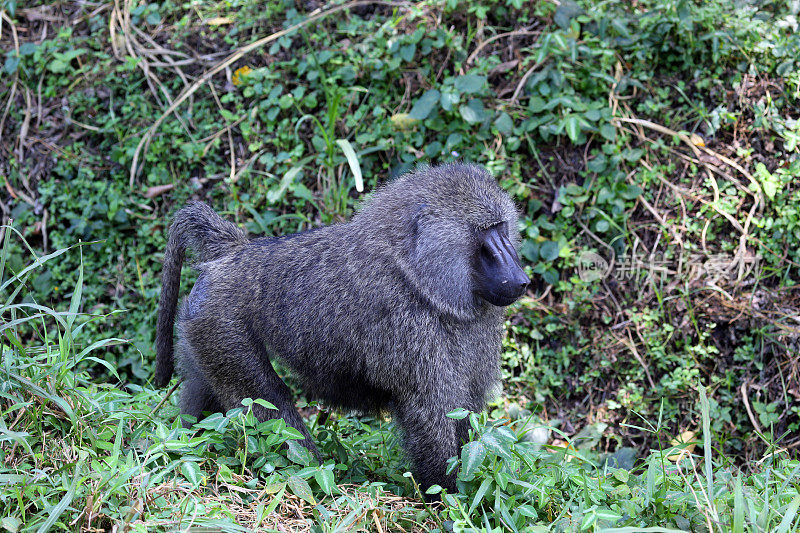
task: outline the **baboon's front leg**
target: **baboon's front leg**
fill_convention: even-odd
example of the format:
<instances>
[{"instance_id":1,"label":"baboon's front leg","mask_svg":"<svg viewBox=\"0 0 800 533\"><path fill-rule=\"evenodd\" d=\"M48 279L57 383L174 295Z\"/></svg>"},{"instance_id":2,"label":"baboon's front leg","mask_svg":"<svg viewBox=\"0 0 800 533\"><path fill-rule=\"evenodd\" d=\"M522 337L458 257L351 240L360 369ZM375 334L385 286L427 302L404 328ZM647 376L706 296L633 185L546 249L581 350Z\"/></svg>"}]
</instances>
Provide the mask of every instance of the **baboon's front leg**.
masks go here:
<instances>
[{"instance_id":1,"label":"baboon's front leg","mask_svg":"<svg viewBox=\"0 0 800 533\"><path fill-rule=\"evenodd\" d=\"M446 474L447 462L449 458L458 455L461 445L460 439L467 437L467 428L464 420L456 421L446 416L447 413L460 406L454 401L444 401L440 398L430 398L420 397L396 405L396 415L403 430L407 452L414 463L415 473L423 491L432 485L437 484L451 492L456 492L456 473Z\"/></svg>"}]
</instances>

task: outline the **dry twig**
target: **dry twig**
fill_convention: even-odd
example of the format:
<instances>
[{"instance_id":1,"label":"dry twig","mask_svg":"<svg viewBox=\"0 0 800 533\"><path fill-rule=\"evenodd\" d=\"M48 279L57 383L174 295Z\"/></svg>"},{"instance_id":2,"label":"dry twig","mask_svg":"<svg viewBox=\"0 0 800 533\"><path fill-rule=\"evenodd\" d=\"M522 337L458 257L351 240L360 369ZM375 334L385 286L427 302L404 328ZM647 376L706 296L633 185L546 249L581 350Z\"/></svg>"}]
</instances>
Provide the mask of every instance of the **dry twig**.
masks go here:
<instances>
[{"instance_id":1,"label":"dry twig","mask_svg":"<svg viewBox=\"0 0 800 533\"><path fill-rule=\"evenodd\" d=\"M240 48L210 69L205 72L196 80L182 91L180 95L174 100L166 110L147 130L138 144L131 163L130 180L129 184L132 188L136 174L139 170L138 161L142 154L146 149L156 130L171 113L175 112L178 107L204 84L210 81L213 76L231 65L252 51L293 32L313 22L341 11L362 5L385 5L404 8L410 7L409 3L402 1L397 2L393 1L357 0L322 11L316 10L307 19L290 27L272 34Z\"/></svg>"},{"instance_id":2,"label":"dry twig","mask_svg":"<svg viewBox=\"0 0 800 533\"><path fill-rule=\"evenodd\" d=\"M521 36L532 35L539 35L541 31L531 31L527 28L498 34L497 34L481 42L465 61L465 65L470 65L475 59L482 49L491 43L501 38Z\"/></svg>"}]
</instances>

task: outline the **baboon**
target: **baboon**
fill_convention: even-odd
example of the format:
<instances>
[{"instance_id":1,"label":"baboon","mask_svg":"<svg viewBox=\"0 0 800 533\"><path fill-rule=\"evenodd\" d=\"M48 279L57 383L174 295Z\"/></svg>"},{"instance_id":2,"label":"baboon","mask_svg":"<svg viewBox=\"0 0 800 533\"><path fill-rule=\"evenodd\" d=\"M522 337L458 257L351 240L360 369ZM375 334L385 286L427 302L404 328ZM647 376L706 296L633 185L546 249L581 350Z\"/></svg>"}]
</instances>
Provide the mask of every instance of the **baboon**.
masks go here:
<instances>
[{"instance_id":1,"label":"baboon","mask_svg":"<svg viewBox=\"0 0 800 533\"><path fill-rule=\"evenodd\" d=\"M499 377L499 358L504 308L523 294L529 282L515 249L518 244L517 213L512 201L485 169L475 165L451 164L420 168L378 189L350 221L278 238L246 238L244 232L198 201L178 211L170 228L165 257L157 324L155 385L164 387L173 374L173 327L178 296L180 272L186 250L196 251L198 278L178 313L178 352L183 384L180 413L199 419L204 411L223 411L239 406L244 398L263 398L278 407L277 411L255 406L255 414L260 420L281 417L305 436L302 444L317 453L311 437L293 403L290 391L271 366L270 357L277 356L299 380L306 394L337 408L370 413L389 411L402 430L406 450L422 487L437 484L454 492L455 474L446 475L446 462L468 438L468 422L444 416L457 407L479 412Z\"/></svg>"}]
</instances>

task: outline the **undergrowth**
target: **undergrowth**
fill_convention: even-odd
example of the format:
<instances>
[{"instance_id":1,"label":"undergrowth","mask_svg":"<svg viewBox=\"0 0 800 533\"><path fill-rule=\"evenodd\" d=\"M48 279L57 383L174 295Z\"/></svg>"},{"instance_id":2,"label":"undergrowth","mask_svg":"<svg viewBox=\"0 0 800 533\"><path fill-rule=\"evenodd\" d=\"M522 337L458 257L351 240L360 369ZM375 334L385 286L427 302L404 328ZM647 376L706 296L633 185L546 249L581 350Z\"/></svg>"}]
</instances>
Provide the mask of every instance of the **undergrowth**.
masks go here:
<instances>
[{"instance_id":1,"label":"undergrowth","mask_svg":"<svg viewBox=\"0 0 800 533\"><path fill-rule=\"evenodd\" d=\"M635 452L625 447L612 454L599 453L579 435L574 439L530 415L498 422L460 409L448 415L457 418L469 417L472 439L449 467L459 469L459 493L443 495L442 503L431 506L416 502L420 489L397 455L398 443L382 422L340 416L319 426L313 418L311 428L325 461L320 466L307 449L295 443L303 436L280 419L259 423L251 413L252 400L243 401L243 407L209 416L189 429L183 428L158 391L137 385L120 386L114 367L107 367L115 382L98 384L79 368L86 362L103 363L94 354L122 340L104 337L85 347L74 340L86 324L108 318L78 312L83 288L83 268L68 308L62 312L25 300L24 283L61 255L78 252L73 247L38 257L3 283L3 345L2 418L0 422L0 476L5 488L0 496L1 524L6 531L140 531L209 528L214 531L335 531L375 528L379 531L573 531L577 530L634 531L656 524L646 531L790 531L800 509L800 461L788 458L785 450L771 449L754 471L745 475L715 450L706 388L698 389L702 434L666 445L663 424L644 421L638 429L654 434L662 445L634 463ZM0 261L6 265L10 236L22 240L17 231L7 225ZM545 444L551 431L564 439L564 444Z\"/></svg>"},{"instance_id":2,"label":"undergrowth","mask_svg":"<svg viewBox=\"0 0 800 533\"><path fill-rule=\"evenodd\" d=\"M320 2L70 2L0 0L0 177L3 181L2 324L0 523L6 530L155 530L204 525L225 529L520 530L537 527L565 530L641 527L723 531L797 530L800 429L800 293L797 268L800 263L800 76L797 2L656 0L592 2L503 0L357 3L328 15ZM282 452L281 443L295 436L278 422L258 426L243 408L184 431L175 424L175 395L151 389L155 312L168 216L191 199L202 199L255 235L281 235L347 219L366 191L422 162L471 161L487 166L521 207L522 257L536 286L510 310L502 351L504 390L485 416L470 415L475 438L453 467L462 469L460 489L437 508L423 506L388 420L336 415L317 426L319 405L301 405L327 462L317 467L295 445Z\"/></svg>"}]
</instances>

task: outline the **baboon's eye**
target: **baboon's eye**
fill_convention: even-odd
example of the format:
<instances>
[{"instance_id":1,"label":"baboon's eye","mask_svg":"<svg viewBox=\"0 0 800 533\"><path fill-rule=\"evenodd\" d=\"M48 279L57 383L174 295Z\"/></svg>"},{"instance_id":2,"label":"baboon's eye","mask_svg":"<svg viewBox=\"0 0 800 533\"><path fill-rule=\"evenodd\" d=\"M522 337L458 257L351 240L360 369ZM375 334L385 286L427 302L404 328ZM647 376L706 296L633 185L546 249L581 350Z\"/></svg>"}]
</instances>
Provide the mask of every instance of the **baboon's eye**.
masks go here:
<instances>
[{"instance_id":1,"label":"baboon's eye","mask_svg":"<svg viewBox=\"0 0 800 533\"><path fill-rule=\"evenodd\" d=\"M480 254L482 259L486 261L491 261L493 258L493 254L492 250L485 242L481 242L480 247Z\"/></svg>"}]
</instances>

